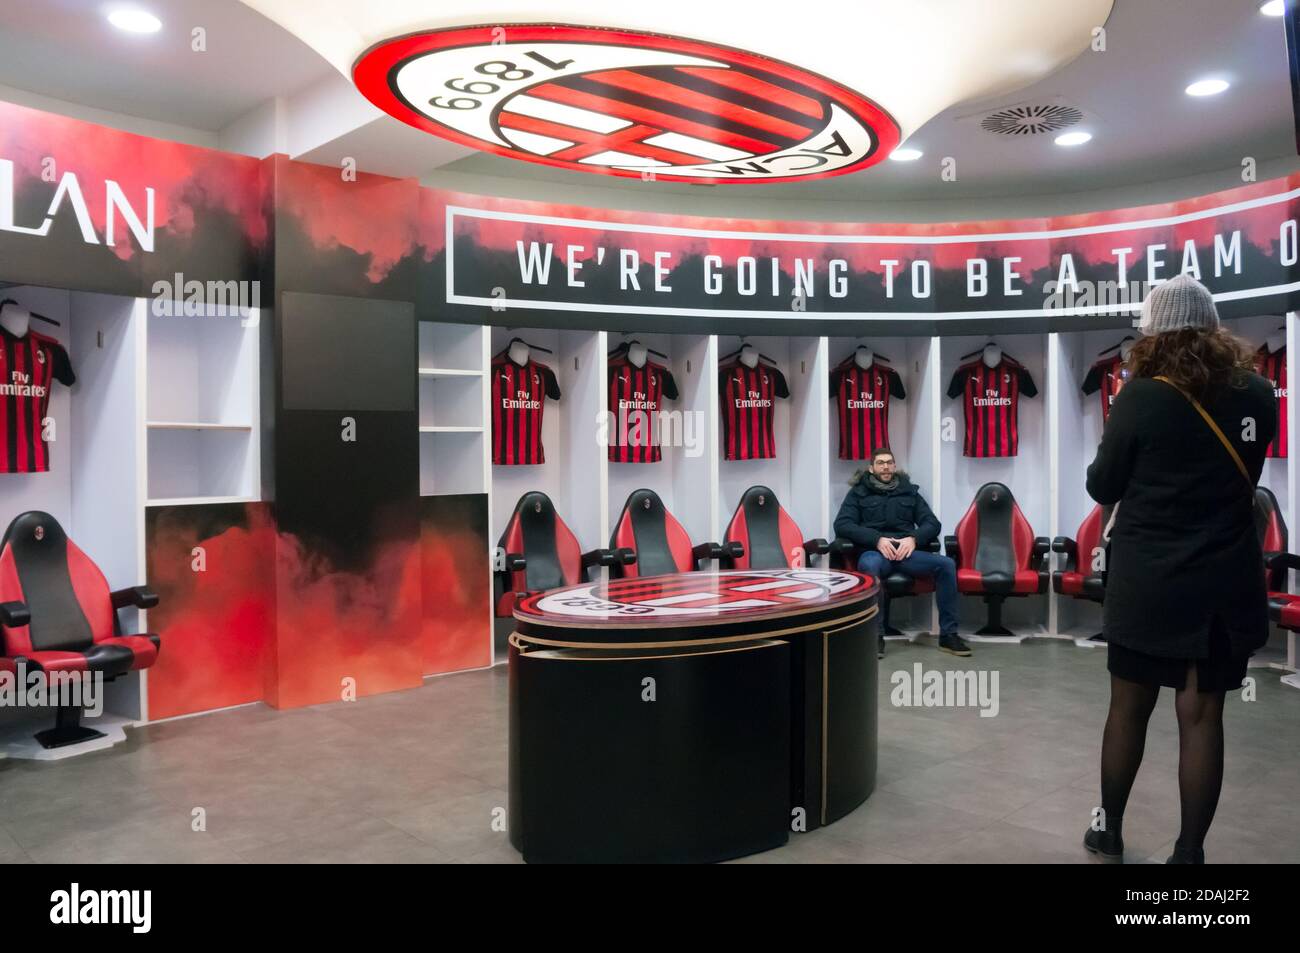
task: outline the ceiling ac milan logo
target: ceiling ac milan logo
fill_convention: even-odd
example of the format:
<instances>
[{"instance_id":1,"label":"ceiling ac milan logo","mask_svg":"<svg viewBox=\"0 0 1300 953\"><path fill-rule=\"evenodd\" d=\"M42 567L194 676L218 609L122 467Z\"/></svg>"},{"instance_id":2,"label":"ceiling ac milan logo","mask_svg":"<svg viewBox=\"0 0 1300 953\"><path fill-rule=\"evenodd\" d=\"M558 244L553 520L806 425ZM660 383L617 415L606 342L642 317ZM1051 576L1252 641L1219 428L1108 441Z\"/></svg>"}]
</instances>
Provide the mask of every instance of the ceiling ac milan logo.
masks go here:
<instances>
[{"instance_id":1,"label":"ceiling ac milan logo","mask_svg":"<svg viewBox=\"0 0 1300 953\"><path fill-rule=\"evenodd\" d=\"M618 579L605 584L590 584L552 592L525 600L524 611L529 614L581 616L592 618L627 616L663 618L806 606L838 595L870 588L871 581L855 574L830 570L791 569L783 570L704 572L666 576Z\"/></svg>"},{"instance_id":2,"label":"ceiling ac milan logo","mask_svg":"<svg viewBox=\"0 0 1300 953\"><path fill-rule=\"evenodd\" d=\"M378 43L359 58L352 71L358 89L380 109L417 128L484 151L577 171L688 182L784 182L819 178L861 170L884 159L898 143L900 133L893 119L869 99L814 73L751 53L685 39L598 28L547 25L469 27L415 34Z\"/></svg>"}]
</instances>

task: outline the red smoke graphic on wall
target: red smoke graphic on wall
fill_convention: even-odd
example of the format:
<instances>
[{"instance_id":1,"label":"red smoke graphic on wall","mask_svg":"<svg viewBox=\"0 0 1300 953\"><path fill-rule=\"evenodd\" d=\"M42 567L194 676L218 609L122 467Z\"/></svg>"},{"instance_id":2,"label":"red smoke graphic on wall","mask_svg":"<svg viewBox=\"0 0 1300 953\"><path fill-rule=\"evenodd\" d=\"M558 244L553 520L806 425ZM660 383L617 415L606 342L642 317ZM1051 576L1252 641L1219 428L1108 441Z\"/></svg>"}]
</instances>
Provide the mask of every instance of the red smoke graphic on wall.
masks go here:
<instances>
[{"instance_id":1,"label":"red smoke graphic on wall","mask_svg":"<svg viewBox=\"0 0 1300 953\"><path fill-rule=\"evenodd\" d=\"M370 568L364 572L339 572L310 555L293 536L281 535L277 549L276 580L280 599L274 656L268 669L267 702L278 709L343 700L350 693L357 697L418 686L422 680L420 551L417 545L390 545L377 547Z\"/></svg>"},{"instance_id":2,"label":"red smoke graphic on wall","mask_svg":"<svg viewBox=\"0 0 1300 953\"><path fill-rule=\"evenodd\" d=\"M263 678L273 633L275 597L270 561L276 538L266 503L209 506L150 507L146 512L147 581L159 595L159 605L148 613L149 630L161 636L161 649L156 663L147 673L149 717L157 719L259 701L264 697Z\"/></svg>"},{"instance_id":3,"label":"red smoke graphic on wall","mask_svg":"<svg viewBox=\"0 0 1300 953\"><path fill-rule=\"evenodd\" d=\"M472 511L474 498L449 498L452 508L432 503L426 511L420 545L390 544L378 547L368 571L340 572L308 553L294 536L275 532L268 503L150 507L147 518L147 579L160 595L160 605L149 613L149 626L163 641L157 664L148 673L149 718L153 720L260 701L281 709L323 703L419 686L424 676L491 664L486 545L472 518L456 517L456 499L467 500Z\"/></svg>"}]
</instances>

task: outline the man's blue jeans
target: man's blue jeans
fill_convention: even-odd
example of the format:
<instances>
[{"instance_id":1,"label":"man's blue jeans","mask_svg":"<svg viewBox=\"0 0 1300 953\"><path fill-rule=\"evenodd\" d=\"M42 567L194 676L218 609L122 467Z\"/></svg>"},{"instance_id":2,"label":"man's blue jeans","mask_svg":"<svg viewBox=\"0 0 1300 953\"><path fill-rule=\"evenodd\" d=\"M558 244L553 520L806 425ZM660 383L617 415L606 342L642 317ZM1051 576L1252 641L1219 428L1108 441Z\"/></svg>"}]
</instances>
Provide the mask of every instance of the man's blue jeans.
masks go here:
<instances>
[{"instance_id":1,"label":"man's blue jeans","mask_svg":"<svg viewBox=\"0 0 1300 953\"><path fill-rule=\"evenodd\" d=\"M876 549L863 552L858 562L858 570L881 579L897 571L914 578L933 577L936 585L936 597L940 620L940 630L942 634L954 634L958 632L956 570L954 561L949 557L939 554L917 550L904 560L890 561ZM882 631L888 626L889 614L888 600L882 585L881 598Z\"/></svg>"}]
</instances>

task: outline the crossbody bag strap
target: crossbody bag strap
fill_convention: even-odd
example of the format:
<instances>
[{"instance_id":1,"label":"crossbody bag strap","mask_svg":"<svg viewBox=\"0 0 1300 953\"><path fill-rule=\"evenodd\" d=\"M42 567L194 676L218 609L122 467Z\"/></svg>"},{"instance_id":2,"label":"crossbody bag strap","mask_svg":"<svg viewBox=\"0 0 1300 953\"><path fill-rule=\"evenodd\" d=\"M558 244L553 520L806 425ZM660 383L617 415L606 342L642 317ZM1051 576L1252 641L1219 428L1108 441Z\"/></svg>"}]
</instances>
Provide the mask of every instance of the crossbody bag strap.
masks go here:
<instances>
[{"instance_id":1,"label":"crossbody bag strap","mask_svg":"<svg viewBox=\"0 0 1300 953\"><path fill-rule=\"evenodd\" d=\"M1208 425L1231 456L1237 468L1250 486L1254 485L1247 468L1238 452L1211 416L1197 400L1167 377L1163 375L1154 376L1154 379L1170 385L1189 401Z\"/></svg>"}]
</instances>

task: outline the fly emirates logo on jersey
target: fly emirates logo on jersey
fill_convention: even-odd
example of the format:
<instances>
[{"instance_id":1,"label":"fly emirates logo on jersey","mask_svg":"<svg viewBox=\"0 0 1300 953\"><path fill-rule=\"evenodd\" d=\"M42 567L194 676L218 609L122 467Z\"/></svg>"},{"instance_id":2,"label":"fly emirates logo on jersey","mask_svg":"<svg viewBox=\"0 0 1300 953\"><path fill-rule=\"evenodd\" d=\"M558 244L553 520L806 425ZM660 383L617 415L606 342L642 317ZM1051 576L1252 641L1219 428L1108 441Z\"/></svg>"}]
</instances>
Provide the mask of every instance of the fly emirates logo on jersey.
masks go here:
<instances>
[{"instance_id":1,"label":"fly emirates logo on jersey","mask_svg":"<svg viewBox=\"0 0 1300 953\"><path fill-rule=\"evenodd\" d=\"M502 397L502 409L517 410L537 410L541 408L541 400L532 396L527 390L518 389L515 398Z\"/></svg>"},{"instance_id":2,"label":"fly emirates logo on jersey","mask_svg":"<svg viewBox=\"0 0 1300 953\"><path fill-rule=\"evenodd\" d=\"M0 396L24 397L41 399L45 397L48 391L47 387L32 383L31 375L20 371L12 371L10 382L0 383Z\"/></svg>"},{"instance_id":3,"label":"fly emirates logo on jersey","mask_svg":"<svg viewBox=\"0 0 1300 953\"><path fill-rule=\"evenodd\" d=\"M857 399L850 398L846 402L847 408L853 410L877 410L882 409L886 406L886 402L882 399L873 398L869 392L862 391ZM877 378L877 384L879 387L880 382Z\"/></svg>"},{"instance_id":4,"label":"fly emirates logo on jersey","mask_svg":"<svg viewBox=\"0 0 1300 953\"><path fill-rule=\"evenodd\" d=\"M1009 406L1013 403L1011 396L1004 396L994 389L985 389L985 397L973 397L973 405L976 407L986 407ZM1007 376L1004 382L1009 382L1009 376Z\"/></svg>"},{"instance_id":5,"label":"fly emirates logo on jersey","mask_svg":"<svg viewBox=\"0 0 1300 953\"><path fill-rule=\"evenodd\" d=\"M751 390L747 390L744 397L736 397L734 401L735 405L739 409L749 409L753 408L762 409L772 408L774 401L770 398L764 398L761 391Z\"/></svg>"}]
</instances>

